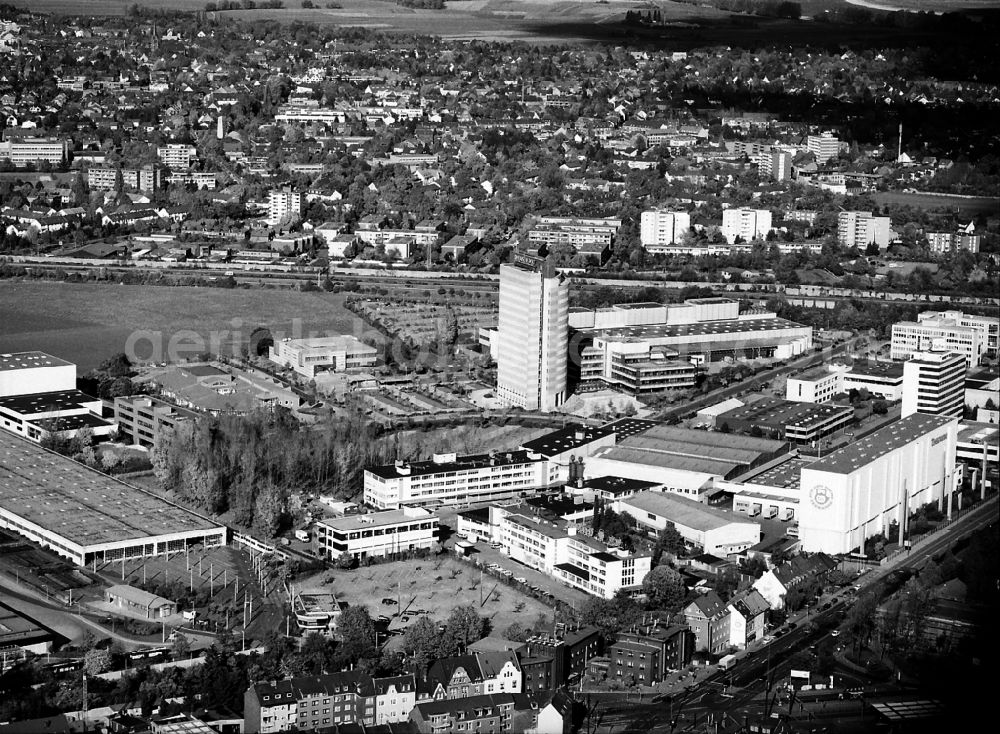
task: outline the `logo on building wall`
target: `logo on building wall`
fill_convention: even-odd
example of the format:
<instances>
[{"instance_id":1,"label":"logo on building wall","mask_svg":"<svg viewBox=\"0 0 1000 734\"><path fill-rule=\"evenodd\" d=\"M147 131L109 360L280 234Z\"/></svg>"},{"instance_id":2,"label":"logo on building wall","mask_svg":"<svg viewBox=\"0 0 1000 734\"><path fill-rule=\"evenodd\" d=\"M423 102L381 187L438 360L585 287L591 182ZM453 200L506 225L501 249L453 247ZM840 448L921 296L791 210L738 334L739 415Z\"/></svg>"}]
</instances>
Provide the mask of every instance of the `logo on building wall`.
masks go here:
<instances>
[{"instance_id":1,"label":"logo on building wall","mask_svg":"<svg viewBox=\"0 0 1000 734\"><path fill-rule=\"evenodd\" d=\"M813 505L818 509L825 509L833 502L833 493L831 489L822 485L816 485L810 492L810 498Z\"/></svg>"}]
</instances>

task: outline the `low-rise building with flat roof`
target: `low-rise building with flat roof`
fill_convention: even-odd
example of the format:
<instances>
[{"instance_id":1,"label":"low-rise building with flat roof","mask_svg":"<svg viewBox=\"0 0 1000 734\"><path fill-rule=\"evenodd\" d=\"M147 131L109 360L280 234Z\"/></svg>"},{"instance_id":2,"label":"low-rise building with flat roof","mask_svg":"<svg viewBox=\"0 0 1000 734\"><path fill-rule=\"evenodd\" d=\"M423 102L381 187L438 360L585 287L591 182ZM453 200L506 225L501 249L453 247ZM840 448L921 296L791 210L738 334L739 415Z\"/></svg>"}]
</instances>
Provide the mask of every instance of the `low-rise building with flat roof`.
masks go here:
<instances>
[{"instance_id":1,"label":"low-rise building with flat roof","mask_svg":"<svg viewBox=\"0 0 1000 734\"><path fill-rule=\"evenodd\" d=\"M685 498L662 492L644 492L614 503L613 509L617 512L628 514L651 533L659 533L671 523L686 541L708 553L724 558L741 552L760 542L761 530L759 523L750 521L744 517L719 510Z\"/></svg>"},{"instance_id":2,"label":"low-rise building with flat roof","mask_svg":"<svg viewBox=\"0 0 1000 734\"><path fill-rule=\"evenodd\" d=\"M137 488L116 480L7 432L0 431L0 528L10 529L79 565L177 552L196 544L211 547L226 545L227 528L204 517Z\"/></svg>"},{"instance_id":3,"label":"low-rise building with flat roof","mask_svg":"<svg viewBox=\"0 0 1000 734\"><path fill-rule=\"evenodd\" d=\"M26 614L0 601L0 658L5 658L9 655L12 660L18 657L13 651L19 650L39 655L49 653L54 646L66 641L63 636ZM0 673L4 672L5 667L0 661Z\"/></svg>"},{"instance_id":4,"label":"low-rise building with flat roof","mask_svg":"<svg viewBox=\"0 0 1000 734\"><path fill-rule=\"evenodd\" d=\"M807 444L842 430L854 421L854 407L815 403L797 402L772 398L765 398L719 415L715 420L719 431L731 430L742 433L754 433L799 444Z\"/></svg>"},{"instance_id":5,"label":"low-rise building with flat roof","mask_svg":"<svg viewBox=\"0 0 1000 734\"><path fill-rule=\"evenodd\" d=\"M359 559L388 556L420 549L431 549L438 541L439 518L428 510L418 507L402 507L401 509L324 519L316 523L320 554L334 560L345 554Z\"/></svg>"},{"instance_id":6,"label":"low-rise building with flat roof","mask_svg":"<svg viewBox=\"0 0 1000 734\"><path fill-rule=\"evenodd\" d=\"M100 400L87 395L76 389L0 397L0 424L4 429L36 442L50 436L70 438L83 428L89 428L96 438L103 438L115 433L116 425L102 417L102 404Z\"/></svg>"},{"instance_id":7,"label":"low-rise building with flat roof","mask_svg":"<svg viewBox=\"0 0 1000 734\"><path fill-rule=\"evenodd\" d=\"M288 367L304 377L313 378L319 373L328 371L341 372L369 369L376 364L377 349L364 343L349 334L329 337L306 339L283 339L276 342L269 348L268 358L280 366Z\"/></svg>"}]
</instances>

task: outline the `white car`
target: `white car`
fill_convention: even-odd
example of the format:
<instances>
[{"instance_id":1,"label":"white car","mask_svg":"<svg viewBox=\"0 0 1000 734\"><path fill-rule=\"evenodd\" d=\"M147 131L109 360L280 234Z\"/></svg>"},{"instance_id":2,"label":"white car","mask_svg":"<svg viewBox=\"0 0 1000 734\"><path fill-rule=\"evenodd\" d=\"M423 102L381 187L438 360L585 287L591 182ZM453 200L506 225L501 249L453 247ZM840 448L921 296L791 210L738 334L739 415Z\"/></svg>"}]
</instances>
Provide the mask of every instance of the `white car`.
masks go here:
<instances>
[{"instance_id":1,"label":"white car","mask_svg":"<svg viewBox=\"0 0 1000 734\"><path fill-rule=\"evenodd\" d=\"M517 583L526 584L528 580L524 577L517 577L514 579Z\"/></svg>"}]
</instances>

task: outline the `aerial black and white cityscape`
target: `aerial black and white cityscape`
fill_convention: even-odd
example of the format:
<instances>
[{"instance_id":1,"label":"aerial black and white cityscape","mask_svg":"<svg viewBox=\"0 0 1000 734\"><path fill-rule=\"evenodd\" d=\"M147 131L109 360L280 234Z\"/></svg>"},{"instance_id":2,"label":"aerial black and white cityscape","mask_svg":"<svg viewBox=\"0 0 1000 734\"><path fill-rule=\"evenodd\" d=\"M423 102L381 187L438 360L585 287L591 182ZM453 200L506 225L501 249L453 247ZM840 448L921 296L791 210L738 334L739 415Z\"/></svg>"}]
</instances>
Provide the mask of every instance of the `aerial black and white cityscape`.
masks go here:
<instances>
[{"instance_id":1,"label":"aerial black and white cityscape","mask_svg":"<svg viewBox=\"0 0 1000 734\"><path fill-rule=\"evenodd\" d=\"M1000 566L1000 0L1 0L0 38L0 734L894 734L986 731L996 709Z\"/></svg>"}]
</instances>

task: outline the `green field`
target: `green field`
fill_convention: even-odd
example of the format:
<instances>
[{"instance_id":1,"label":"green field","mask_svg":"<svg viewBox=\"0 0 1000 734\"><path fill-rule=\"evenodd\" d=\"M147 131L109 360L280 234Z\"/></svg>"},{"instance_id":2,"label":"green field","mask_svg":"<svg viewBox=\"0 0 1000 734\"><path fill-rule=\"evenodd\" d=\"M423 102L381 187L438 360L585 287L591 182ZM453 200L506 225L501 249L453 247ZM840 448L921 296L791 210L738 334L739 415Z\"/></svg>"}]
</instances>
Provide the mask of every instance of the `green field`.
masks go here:
<instances>
[{"instance_id":1,"label":"green field","mask_svg":"<svg viewBox=\"0 0 1000 734\"><path fill-rule=\"evenodd\" d=\"M981 215L995 215L1000 213L1000 199L987 197L972 197L945 195L938 195L918 192L886 191L872 194L872 198L881 205L891 204L896 205L903 205L928 210L959 209L960 216L967 217Z\"/></svg>"},{"instance_id":2,"label":"green field","mask_svg":"<svg viewBox=\"0 0 1000 734\"><path fill-rule=\"evenodd\" d=\"M230 355L242 345L257 326L267 326L275 336L317 336L337 333L363 335L364 323L343 307L343 295L260 289L232 289L73 283L7 280L0 282L0 348L3 352L41 350L77 363L82 373L96 366L107 357L134 344L138 358L164 361L174 353L177 357L192 356L205 349ZM159 347L162 358L153 356L150 344Z\"/></svg>"}]
</instances>

